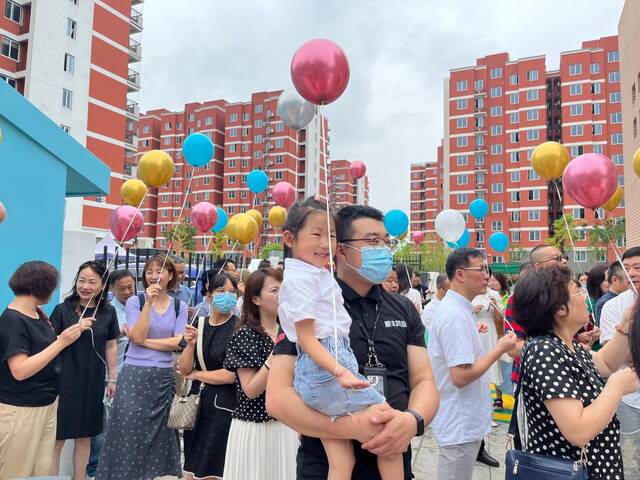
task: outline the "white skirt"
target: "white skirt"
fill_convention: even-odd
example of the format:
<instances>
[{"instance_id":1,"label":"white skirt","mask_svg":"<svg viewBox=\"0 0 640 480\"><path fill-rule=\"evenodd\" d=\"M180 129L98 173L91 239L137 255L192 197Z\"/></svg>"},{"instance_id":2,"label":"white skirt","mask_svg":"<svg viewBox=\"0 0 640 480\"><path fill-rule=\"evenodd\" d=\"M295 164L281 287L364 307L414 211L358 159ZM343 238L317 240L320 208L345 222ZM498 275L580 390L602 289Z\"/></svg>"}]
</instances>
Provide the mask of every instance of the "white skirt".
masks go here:
<instances>
[{"instance_id":1,"label":"white skirt","mask_svg":"<svg viewBox=\"0 0 640 480\"><path fill-rule=\"evenodd\" d=\"M268 480L296 480L296 456L299 444L299 437L296 432L280 422L276 421L257 423L233 419L228 436L223 476L224 480L249 480L253 479Z\"/></svg>"},{"instance_id":2,"label":"white skirt","mask_svg":"<svg viewBox=\"0 0 640 480\"><path fill-rule=\"evenodd\" d=\"M498 336L496 327L492 317L486 319L482 318L478 319L479 323L484 323L488 326L488 331L480 334L481 341L484 349L484 354L486 354L494 348L498 341ZM502 384L502 376L497 360L491 366L487 372L489 382L499 386Z\"/></svg>"}]
</instances>

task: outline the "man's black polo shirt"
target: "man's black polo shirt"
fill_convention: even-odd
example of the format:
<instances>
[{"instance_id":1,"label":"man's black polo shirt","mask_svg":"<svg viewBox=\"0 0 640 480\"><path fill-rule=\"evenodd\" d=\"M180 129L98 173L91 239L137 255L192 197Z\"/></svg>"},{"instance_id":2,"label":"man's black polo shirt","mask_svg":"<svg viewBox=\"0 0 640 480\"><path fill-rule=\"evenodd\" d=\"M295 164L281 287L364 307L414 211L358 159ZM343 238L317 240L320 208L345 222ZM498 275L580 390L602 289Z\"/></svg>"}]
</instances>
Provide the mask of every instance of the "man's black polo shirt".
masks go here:
<instances>
[{"instance_id":1,"label":"man's black polo shirt","mask_svg":"<svg viewBox=\"0 0 640 480\"><path fill-rule=\"evenodd\" d=\"M394 408L401 411L407 410L410 391L407 352L407 345L425 347L424 328L415 307L410 300L403 296L386 292L379 285L375 285L366 297L361 297L345 283L338 279L348 312L352 318L350 333L350 341L360 369L367 363L367 338L356 320L360 320L371 336L376 315L376 308L378 304L380 313L374 340L375 348L379 360L386 366L389 397L386 401ZM315 480L326 479L328 474L328 466L326 454L319 439L302 436L297 458L297 480ZM377 466L377 456L361 448L358 442L354 440L355 464L352 480L371 480L380 478ZM275 346L274 354L296 355L296 346L285 338ZM404 455L405 479L413 478L411 471L411 447Z\"/></svg>"}]
</instances>

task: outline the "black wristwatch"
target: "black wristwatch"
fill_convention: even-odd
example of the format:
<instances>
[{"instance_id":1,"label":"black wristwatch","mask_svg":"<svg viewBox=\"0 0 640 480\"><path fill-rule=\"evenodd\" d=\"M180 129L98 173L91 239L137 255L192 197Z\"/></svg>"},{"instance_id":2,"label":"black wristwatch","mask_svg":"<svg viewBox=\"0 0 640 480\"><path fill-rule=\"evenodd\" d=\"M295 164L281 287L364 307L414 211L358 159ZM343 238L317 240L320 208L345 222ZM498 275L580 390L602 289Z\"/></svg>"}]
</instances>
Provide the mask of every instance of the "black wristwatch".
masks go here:
<instances>
[{"instance_id":1,"label":"black wristwatch","mask_svg":"<svg viewBox=\"0 0 640 480\"><path fill-rule=\"evenodd\" d=\"M413 415L416 420L417 424L417 431L416 436L422 436L424 433L424 419L419 413L412 409L407 409L406 412L411 413L409 414Z\"/></svg>"}]
</instances>

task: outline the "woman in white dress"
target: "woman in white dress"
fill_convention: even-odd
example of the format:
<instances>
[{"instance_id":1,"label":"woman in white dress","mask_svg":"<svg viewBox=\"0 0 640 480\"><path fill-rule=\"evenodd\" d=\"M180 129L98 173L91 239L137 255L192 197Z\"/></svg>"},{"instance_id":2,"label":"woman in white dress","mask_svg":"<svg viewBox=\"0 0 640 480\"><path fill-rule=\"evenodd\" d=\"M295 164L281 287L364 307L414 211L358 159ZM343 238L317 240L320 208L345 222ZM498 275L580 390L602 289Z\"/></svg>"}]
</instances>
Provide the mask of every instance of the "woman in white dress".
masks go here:
<instances>
[{"instance_id":1,"label":"woman in white dress","mask_svg":"<svg viewBox=\"0 0 640 480\"><path fill-rule=\"evenodd\" d=\"M487 288L487 294L476 296L472 302L477 318L477 323L487 325L487 331L480 335L485 353L491 350L496 346L498 339L498 335L495 322L503 320L503 313L501 308L502 302L500 295L494 290ZM497 386L501 385L502 377L497 361L488 369L489 382ZM501 398L501 392L496 388L497 398Z\"/></svg>"}]
</instances>

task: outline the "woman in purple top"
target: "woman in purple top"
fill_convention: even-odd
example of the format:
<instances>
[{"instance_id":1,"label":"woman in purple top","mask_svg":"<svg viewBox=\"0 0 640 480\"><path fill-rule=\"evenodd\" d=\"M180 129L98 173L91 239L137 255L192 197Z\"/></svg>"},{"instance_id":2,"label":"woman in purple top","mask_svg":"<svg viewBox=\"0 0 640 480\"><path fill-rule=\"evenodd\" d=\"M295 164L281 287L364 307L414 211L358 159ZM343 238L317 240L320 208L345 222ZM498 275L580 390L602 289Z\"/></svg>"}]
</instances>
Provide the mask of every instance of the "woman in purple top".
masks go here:
<instances>
[{"instance_id":1,"label":"woman in purple top","mask_svg":"<svg viewBox=\"0 0 640 480\"><path fill-rule=\"evenodd\" d=\"M167 294L167 290L174 288L178 278L171 260L163 255L156 255L148 259L143 270L143 283L145 290L143 306L140 297L134 296L127 301L126 310L130 344L122 370L119 376L112 417L108 426L104 445L101 452L96 478L100 480L147 480L166 475L181 476L180 452L176 432L166 426L174 390L172 362L172 351L178 350L187 319L187 306L181 301L178 316L174 304L175 299Z\"/></svg>"}]
</instances>

